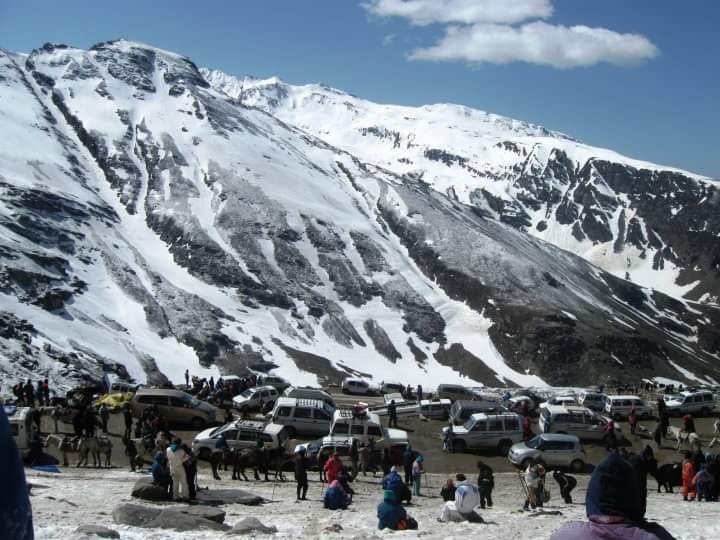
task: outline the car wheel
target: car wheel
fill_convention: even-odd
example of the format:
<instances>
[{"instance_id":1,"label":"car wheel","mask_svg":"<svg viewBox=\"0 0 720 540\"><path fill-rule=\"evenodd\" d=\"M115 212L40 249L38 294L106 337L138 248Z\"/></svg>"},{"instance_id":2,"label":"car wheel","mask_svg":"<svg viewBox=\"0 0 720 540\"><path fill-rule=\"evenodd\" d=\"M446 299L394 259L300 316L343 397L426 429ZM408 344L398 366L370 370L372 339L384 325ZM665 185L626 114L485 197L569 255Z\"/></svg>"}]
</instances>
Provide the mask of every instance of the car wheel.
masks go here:
<instances>
[{"instance_id":1,"label":"car wheel","mask_svg":"<svg viewBox=\"0 0 720 540\"><path fill-rule=\"evenodd\" d=\"M582 460L576 459L578 460L573 460L570 465L571 470L576 473L579 473L583 471L585 466L584 462Z\"/></svg>"},{"instance_id":2,"label":"car wheel","mask_svg":"<svg viewBox=\"0 0 720 540\"><path fill-rule=\"evenodd\" d=\"M453 441L453 453L463 453L466 449L466 445L465 441Z\"/></svg>"},{"instance_id":3,"label":"car wheel","mask_svg":"<svg viewBox=\"0 0 720 540\"><path fill-rule=\"evenodd\" d=\"M510 441L504 440L498 444L498 452L503 456L507 456L511 448L512 444Z\"/></svg>"},{"instance_id":4,"label":"car wheel","mask_svg":"<svg viewBox=\"0 0 720 540\"><path fill-rule=\"evenodd\" d=\"M527 458L521 461L521 468L524 470L526 470L530 465L533 461L533 459L531 458Z\"/></svg>"},{"instance_id":5,"label":"car wheel","mask_svg":"<svg viewBox=\"0 0 720 540\"><path fill-rule=\"evenodd\" d=\"M205 425L205 421L201 418L199 417L195 417L191 419L191 424L193 428L193 429L198 430L202 429Z\"/></svg>"}]
</instances>

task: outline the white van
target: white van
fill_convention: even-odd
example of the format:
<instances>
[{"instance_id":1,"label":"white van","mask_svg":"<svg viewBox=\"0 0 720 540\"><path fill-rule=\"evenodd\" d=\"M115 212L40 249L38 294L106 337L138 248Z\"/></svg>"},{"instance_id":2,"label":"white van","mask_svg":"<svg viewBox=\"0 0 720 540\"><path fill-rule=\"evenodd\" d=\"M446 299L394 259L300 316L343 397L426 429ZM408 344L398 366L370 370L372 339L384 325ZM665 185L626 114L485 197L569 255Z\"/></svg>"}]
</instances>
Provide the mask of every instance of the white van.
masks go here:
<instances>
[{"instance_id":1,"label":"white van","mask_svg":"<svg viewBox=\"0 0 720 540\"><path fill-rule=\"evenodd\" d=\"M522 418L519 414L513 413L492 414L478 413L472 415L463 426L448 426L443 429L443 437L451 436L453 452L462 452L468 449L495 449L502 455L506 455L513 444L523 440ZM452 434L448 433L452 428Z\"/></svg>"},{"instance_id":2,"label":"white van","mask_svg":"<svg viewBox=\"0 0 720 540\"><path fill-rule=\"evenodd\" d=\"M354 437L363 443L367 444L372 437L378 447L389 447L398 444L408 444L407 432L397 429L383 427L377 414L369 411L362 413L357 413L353 410L339 409L333 413L333 421L330 429L329 436L335 438Z\"/></svg>"},{"instance_id":3,"label":"white van","mask_svg":"<svg viewBox=\"0 0 720 540\"><path fill-rule=\"evenodd\" d=\"M586 407L554 405L548 405L541 408L538 425L541 433L553 433L574 435L583 440L599 441L603 440L608 436L605 432L609 419L598 414ZM615 435L618 440L622 440L622 432L620 427L615 423Z\"/></svg>"},{"instance_id":4,"label":"white van","mask_svg":"<svg viewBox=\"0 0 720 540\"><path fill-rule=\"evenodd\" d=\"M329 432L333 414L335 409L330 408L325 402L318 400L301 399L284 397L280 397L276 402L273 410L270 415L270 421L277 424L286 425L289 438L299 435L310 436L322 436Z\"/></svg>"},{"instance_id":5,"label":"white van","mask_svg":"<svg viewBox=\"0 0 720 540\"><path fill-rule=\"evenodd\" d=\"M650 417L652 412L651 407L646 404L643 400L636 396L632 395L611 395L606 397L605 406L605 412L612 418L616 420L627 418L633 407L638 418L646 419Z\"/></svg>"},{"instance_id":6,"label":"white van","mask_svg":"<svg viewBox=\"0 0 720 540\"><path fill-rule=\"evenodd\" d=\"M465 386L454 384L442 384L438 386L438 398L443 399L450 399L451 401L462 400L473 400L477 398L477 393Z\"/></svg>"},{"instance_id":7,"label":"white van","mask_svg":"<svg viewBox=\"0 0 720 540\"><path fill-rule=\"evenodd\" d=\"M4 408L9 421L11 434L21 455L29 450L34 431L34 427L32 421L32 408L28 407L17 407L13 405L5 405Z\"/></svg>"},{"instance_id":8,"label":"white van","mask_svg":"<svg viewBox=\"0 0 720 540\"><path fill-rule=\"evenodd\" d=\"M260 409L261 410L269 404L274 404L280 395L276 388L269 386L261 386L247 389L232 399L234 409L242 411L247 411Z\"/></svg>"},{"instance_id":9,"label":"white van","mask_svg":"<svg viewBox=\"0 0 720 540\"><path fill-rule=\"evenodd\" d=\"M289 387L283 392L283 396L292 398L318 400L322 401L334 410L337 406L333 397L327 392L321 389L309 387Z\"/></svg>"},{"instance_id":10,"label":"white van","mask_svg":"<svg viewBox=\"0 0 720 540\"><path fill-rule=\"evenodd\" d=\"M578 396L578 403L579 405L595 411L601 412L605 410L605 403L607 396L603 393L588 391L581 391Z\"/></svg>"},{"instance_id":11,"label":"white van","mask_svg":"<svg viewBox=\"0 0 720 540\"><path fill-rule=\"evenodd\" d=\"M346 394L367 395L370 391L370 387L369 383L361 379L353 378L347 378L343 380L341 388L342 392Z\"/></svg>"},{"instance_id":12,"label":"white van","mask_svg":"<svg viewBox=\"0 0 720 540\"><path fill-rule=\"evenodd\" d=\"M483 412L487 413L492 412L494 413L501 412L503 408L499 403L480 400L475 401L457 400L452 405L450 409L449 418L455 425L463 425L473 414Z\"/></svg>"}]
</instances>

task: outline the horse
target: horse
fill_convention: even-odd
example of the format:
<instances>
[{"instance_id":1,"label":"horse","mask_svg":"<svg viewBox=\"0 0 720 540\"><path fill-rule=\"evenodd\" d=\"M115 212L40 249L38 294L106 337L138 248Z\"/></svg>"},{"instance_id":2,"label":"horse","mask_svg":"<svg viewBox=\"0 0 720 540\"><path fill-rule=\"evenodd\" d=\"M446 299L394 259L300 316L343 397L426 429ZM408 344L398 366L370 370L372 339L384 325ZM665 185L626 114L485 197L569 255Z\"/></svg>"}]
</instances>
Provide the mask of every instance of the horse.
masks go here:
<instances>
[{"instance_id":1,"label":"horse","mask_svg":"<svg viewBox=\"0 0 720 540\"><path fill-rule=\"evenodd\" d=\"M69 466L68 458L68 454L78 452L78 437L66 435L61 436L53 434L49 434L45 439L44 446L49 447L55 446L61 453L64 467Z\"/></svg>"},{"instance_id":2,"label":"horse","mask_svg":"<svg viewBox=\"0 0 720 540\"><path fill-rule=\"evenodd\" d=\"M667 430L668 437L677 441L677 451L680 451L684 447L688 447L690 450L694 448L699 451L702 445L698 434L694 432L690 433L674 426L669 426Z\"/></svg>"}]
</instances>

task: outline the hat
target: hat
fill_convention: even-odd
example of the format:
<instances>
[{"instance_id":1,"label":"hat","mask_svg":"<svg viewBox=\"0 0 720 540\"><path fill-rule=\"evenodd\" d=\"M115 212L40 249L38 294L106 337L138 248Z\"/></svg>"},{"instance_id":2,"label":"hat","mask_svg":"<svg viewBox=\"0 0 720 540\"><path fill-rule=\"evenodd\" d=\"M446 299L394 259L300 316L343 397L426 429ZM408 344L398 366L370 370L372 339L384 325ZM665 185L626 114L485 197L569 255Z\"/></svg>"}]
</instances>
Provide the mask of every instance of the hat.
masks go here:
<instances>
[{"instance_id":1,"label":"hat","mask_svg":"<svg viewBox=\"0 0 720 540\"><path fill-rule=\"evenodd\" d=\"M396 495L394 491L389 489L385 490L384 491L384 500L387 501L396 501Z\"/></svg>"}]
</instances>

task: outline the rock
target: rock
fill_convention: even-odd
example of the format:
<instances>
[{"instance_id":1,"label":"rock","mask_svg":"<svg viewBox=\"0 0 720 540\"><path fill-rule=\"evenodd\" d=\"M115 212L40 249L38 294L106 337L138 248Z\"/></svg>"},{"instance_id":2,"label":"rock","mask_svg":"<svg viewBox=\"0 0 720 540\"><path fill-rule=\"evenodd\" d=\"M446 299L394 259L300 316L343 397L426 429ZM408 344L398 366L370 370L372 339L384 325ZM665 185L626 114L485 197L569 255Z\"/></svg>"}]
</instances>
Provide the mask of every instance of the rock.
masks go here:
<instances>
[{"instance_id":1,"label":"rock","mask_svg":"<svg viewBox=\"0 0 720 540\"><path fill-rule=\"evenodd\" d=\"M209 520L219 523L223 523L226 515L225 511L217 508L205 506L189 506L178 510L184 514L193 515L198 517L202 517Z\"/></svg>"},{"instance_id":2,"label":"rock","mask_svg":"<svg viewBox=\"0 0 720 540\"><path fill-rule=\"evenodd\" d=\"M99 525L80 525L75 531L76 534L91 536L97 536L103 538L120 538L120 534L116 531L112 529Z\"/></svg>"},{"instance_id":3,"label":"rock","mask_svg":"<svg viewBox=\"0 0 720 540\"><path fill-rule=\"evenodd\" d=\"M191 507L178 507L156 508L124 503L117 506L113 511L113 518L115 523L144 528L152 528L171 529L180 531L203 530L230 530L229 526L223 524L225 513L214 509Z\"/></svg>"},{"instance_id":4,"label":"rock","mask_svg":"<svg viewBox=\"0 0 720 540\"><path fill-rule=\"evenodd\" d=\"M254 533L269 534L273 534L277 532L277 528L274 526L266 526L255 517L250 516L245 518L235 525L232 530L232 533L239 534L249 534Z\"/></svg>"},{"instance_id":5,"label":"rock","mask_svg":"<svg viewBox=\"0 0 720 540\"><path fill-rule=\"evenodd\" d=\"M132 497L149 501L168 501L168 493L166 488L154 484L151 477L143 477L135 482L131 495Z\"/></svg>"},{"instance_id":6,"label":"rock","mask_svg":"<svg viewBox=\"0 0 720 540\"><path fill-rule=\"evenodd\" d=\"M208 505L239 504L251 506L257 506L264 502L263 498L245 491L237 489L215 489L213 490L203 490L198 492L196 498L197 503Z\"/></svg>"},{"instance_id":7,"label":"rock","mask_svg":"<svg viewBox=\"0 0 720 540\"><path fill-rule=\"evenodd\" d=\"M117 524L121 524L139 527L147 527L150 522L159 515L162 510L159 508L154 508L127 503L123 503L115 507L113 511L113 521Z\"/></svg>"}]
</instances>

